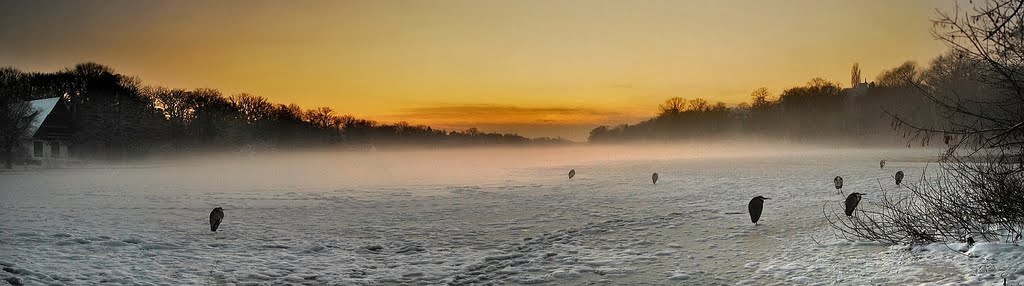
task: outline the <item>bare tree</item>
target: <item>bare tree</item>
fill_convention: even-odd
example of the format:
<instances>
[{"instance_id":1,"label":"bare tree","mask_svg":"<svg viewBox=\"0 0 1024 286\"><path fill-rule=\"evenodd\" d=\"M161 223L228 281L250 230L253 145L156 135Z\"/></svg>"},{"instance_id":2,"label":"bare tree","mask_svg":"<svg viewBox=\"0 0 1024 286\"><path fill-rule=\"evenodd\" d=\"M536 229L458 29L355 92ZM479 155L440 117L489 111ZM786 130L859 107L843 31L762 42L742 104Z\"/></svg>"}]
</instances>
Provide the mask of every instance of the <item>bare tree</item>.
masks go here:
<instances>
[{"instance_id":1,"label":"bare tree","mask_svg":"<svg viewBox=\"0 0 1024 286\"><path fill-rule=\"evenodd\" d=\"M917 83L918 65L912 61L908 61L892 69L881 72L876 80L876 84L881 87L914 87Z\"/></svg>"},{"instance_id":2,"label":"bare tree","mask_svg":"<svg viewBox=\"0 0 1024 286\"><path fill-rule=\"evenodd\" d=\"M688 104L689 110L700 112L703 112L711 110L711 106L709 102L707 100L700 98L697 98L689 100Z\"/></svg>"},{"instance_id":3,"label":"bare tree","mask_svg":"<svg viewBox=\"0 0 1024 286\"><path fill-rule=\"evenodd\" d=\"M305 116L304 115L306 121L309 122L315 126L325 129L338 129L341 127L342 121L334 115L334 111L328 107L321 107L317 109L313 109L306 111Z\"/></svg>"},{"instance_id":4,"label":"bare tree","mask_svg":"<svg viewBox=\"0 0 1024 286\"><path fill-rule=\"evenodd\" d=\"M659 106L661 110L662 114L669 114L671 115L678 114L685 110L687 102L684 98L680 97L672 97Z\"/></svg>"},{"instance_id":5,"label":"bare tree","mask_svg":"<svg viewBox=\"0 0 1024 286\"><path fill-rule=\"evenodd\" d=\"M5 168L12 169L15 158L15 148L18 148L31 135L28 134L29 126L36 116L37 111L31 109L30 105L24 101L11 101L5 96L1 96L6 98L0 99L0 132L0 149L4 154Z\"/></svg>"},{"instance_id":6,"label":"bare tree","mask_svg":"<svg viewBox=\"0 0 1024 286\"><path fill-rule=\"evenodd\" d=\"M751 93L751 108L756 109L761 109L768 106L770 104L771 100L770 101L771 94L766 87L761 87Z\"/></svg>"},{"instance_id":7,"label":"bare tree","mask_svg":"<svg viewBox=\"0 0 1024 286\"><path fill-rule=\"evenodd\" d=\"M939 13L932 33L951 48L952 52L938 59L922 83L911 81L936 107L936 112L944 119L940 122L916 122L891 113L894 129L923 145L929 144L932 138L941 138L946 149L940 159L938 171L923 173L921 182L908 185L909 193L883 194L876 202L878 208L862 211L851 219L828 215L833 224L841 233L860 238L898 242L927 242L976 236L987 240L1018 239L1024 227L1024 33L1024 0L995 0L977 4L966 12ZM963 89L963 83L951 81L969 79L976 88Z\"/></svg>"},{"instance_id":8,"label":"bare tree","mask_svg":"<svg viewBox=\"0 0 1024 286\"><path fill-rule=\"evenodd\" d=\"M851 74L851 87L856 87L857 84L861 83L862 78L861 77L861 71L858 63L854 63L852 67Z\"/></svg>"},{"instance_id":9,"label":"bare tree","mask_svg":"<svg viewBox=\"0 0 1024 286\"><path fill-rule=\"evenodd\" d=\"M265 98L245 93L241 93L228 97L231 104L244 115L247 124L251 125L264 118L269 117L274 106Z\"/></svg>"}]
</instances>

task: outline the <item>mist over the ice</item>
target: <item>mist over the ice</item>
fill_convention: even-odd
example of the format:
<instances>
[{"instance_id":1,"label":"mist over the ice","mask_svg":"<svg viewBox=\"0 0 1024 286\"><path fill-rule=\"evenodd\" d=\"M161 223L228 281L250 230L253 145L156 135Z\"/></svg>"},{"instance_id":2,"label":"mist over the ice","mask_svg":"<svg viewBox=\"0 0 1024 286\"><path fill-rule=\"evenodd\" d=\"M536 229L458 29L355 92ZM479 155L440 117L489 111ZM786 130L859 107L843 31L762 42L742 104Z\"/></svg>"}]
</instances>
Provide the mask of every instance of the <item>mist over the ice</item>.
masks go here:
<instances>
[{"instance_id":1,"label":"mist over the ice","mask_svg":"<svg viewBox=\"0 0 1024 286\"><path fill-rule=\"evenodd\" d=\"M345 150L288 151L253 154L229 153L211 153L180 158L165 158L121 163L112 169L158 168L162 171L115 178L122 183L130 183L180 186L186 189L214 188L218 186L230 186L265 190L280 187L300 186L310 188L329 186L357 187L452 184L497 184L509 180L529 180L515 172L524 169L550 169L549 179L566 179L568 170L576 167L584 179L588 171L582 166L629 162L640 164L644 162L677 161L699 164L703 161L721 159L755 159L797 157L813 155L847 154L860 156L870 154L882 158L889 154L927 160L941 150L917 148L852 148L837 146L806 144L782 144L732 140L666 144L645 143L631 144L599 144L522 147L476 147L429 149L404 147ZM835 164L845 164L840 159ZM659 171L652 167L651 172Z\"/></svg>"}]
</instances>

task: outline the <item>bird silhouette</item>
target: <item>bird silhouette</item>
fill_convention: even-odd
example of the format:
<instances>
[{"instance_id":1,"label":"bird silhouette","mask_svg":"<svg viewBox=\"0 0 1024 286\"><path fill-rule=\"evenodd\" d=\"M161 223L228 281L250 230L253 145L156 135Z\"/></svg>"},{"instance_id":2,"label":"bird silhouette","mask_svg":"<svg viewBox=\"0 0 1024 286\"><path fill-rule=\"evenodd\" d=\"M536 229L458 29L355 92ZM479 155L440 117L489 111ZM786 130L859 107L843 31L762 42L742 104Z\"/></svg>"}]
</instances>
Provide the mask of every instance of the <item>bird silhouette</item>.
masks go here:
<instances>
[{"instance_id":1,"label":"bird silhouette","mask_svg":"<svg viewBox=\"0 0 1024 286\"><path fill-rule=\"evenodd\" d=\"M852 216L855 210L862 198L862 193L854 192L847 196L845 203L845 216Z\"/></svg>"},{"instance_id":2,"label":"bird silhouette","mask_svg":"<svg viewBox=\"0 0 1024 286\"><path fill-rule=\"evenodd\" d=\"M898 171L895 175L895 181L897 185L901 185L902 180L904 179L904 172L902 171Z\"/></svg>"},{"instance_id":3,"label":"bird silhouette","mask_svg":"<svg viewBox=\"0 0 1024 286\"><path fill-rule=\"evenodd\" d=\"M659 176L656 172L652 174L652 178L653 184L656 184L658 180Z\"/></svg>"},{"instance_id":4,"label":"bird silhouette","mask_svg":"<svg viewBox=\"0 0 1024 286\"><path fill-rule=\"evenodd\" d=\"M575 176L576 172L574 169L571 169L568 174L569 179L571 180Z\"/></svg>"},{"instance_id":5,"label":"bird silhouette","mask_svg":"<svg viewBox=\"0 0 1024 286\"><path fill-rule=\"evenodd\" d=\"M883 161L882 159L879 163L880 169L883 169L886 162L887 161L883 159Z\"/></svg>"},{"instance_id":6,"label":"bird silhouette","mask_svg":"<svg viewBox=\"0 0 1024 286\"><path fill-rule=\"evenodd\" d=\"M763 208L764 200L771 199L761 196L757 196L752 199L748 204L748 211L750 215L751 221L756 225L760 218L762 213Z\"/></svg>"},{"instance_id":7,"label":"bird silhouette","mask_svg":"<svg viewBox=\"0 0 1024 286\"><path fill-rule=\"evenodd\" d=\"M222 208L220 207L216 207L210 214L210 225L211 231L215 232L221 223L224 217L224 213Z\"/></svg>"},{"instance_id":8,"label":"bird silhouette","mask_svg":"<svg viewBox=\"0 0 1024 286\"><path fill-rule=\"evenodd\" d=\"M959 251L964 253L970 250L970 248L974 246L976 242L975 241L973 238L968 236L965 241L965 245L961 247L960 247Z\"/></svg>"},{"instance_id":9,"label":"bird silhouette","mask_svg":"<svg viewBox=\"0 0 1024 286\"><path fill-rule=\"evenodd\" d=\"M837 194L841 193L841 189L843 186L843 178L840 176L836 176L834 179L834 183L835 187L837 190Z\"/></svg>"}]
</instances>

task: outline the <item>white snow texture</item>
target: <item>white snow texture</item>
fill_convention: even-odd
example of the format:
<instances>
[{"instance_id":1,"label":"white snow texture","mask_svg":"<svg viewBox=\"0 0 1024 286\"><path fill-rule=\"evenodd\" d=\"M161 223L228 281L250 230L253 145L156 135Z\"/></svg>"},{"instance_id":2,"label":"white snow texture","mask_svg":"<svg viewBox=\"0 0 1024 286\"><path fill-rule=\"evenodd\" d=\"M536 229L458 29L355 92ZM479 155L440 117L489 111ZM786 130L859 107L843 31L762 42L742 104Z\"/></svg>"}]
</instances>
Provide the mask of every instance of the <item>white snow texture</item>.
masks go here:
<instances>
[{"instance_id":1,"label":"white snow texture","mask_svg":"<svg viewBox=\"0 0 1024 286\"><path fill-rule=\"evenodd\" d=\"M887 191L899 192L889 181L894 170L905 170L909 181L916 180L925 164L926 151L908 154L877 150L826 150L818 152L753 152L761 155L663 157L656 153L603 160L573 160L563 151L477 150L454 156L453 151L376 152L372 154L243 159L238 162L0 172L0 279L30 285L469 285L481 284L636 285L961 285L1024 284L1024 250L1010 243L980 243L969 249L956 243L908 247L836 239L822 215L822 205L838 210L844 197L837 195L831 179L840 174L846 181L842 191L867 193L861 206L870 208L880 181ZM746 212L747 201L758 194L769 198L758 226L751 223ZM224 207L225 218L217 233L209 231L208 214L216 206ZM572 167L578 171L573 181L564 175ZM521 158L554 158L543 164ZM651 184L650 174L661 174L657 185ZM889 159L884 170L877 167L881 158Z\"/></svg>"}]
</instances>

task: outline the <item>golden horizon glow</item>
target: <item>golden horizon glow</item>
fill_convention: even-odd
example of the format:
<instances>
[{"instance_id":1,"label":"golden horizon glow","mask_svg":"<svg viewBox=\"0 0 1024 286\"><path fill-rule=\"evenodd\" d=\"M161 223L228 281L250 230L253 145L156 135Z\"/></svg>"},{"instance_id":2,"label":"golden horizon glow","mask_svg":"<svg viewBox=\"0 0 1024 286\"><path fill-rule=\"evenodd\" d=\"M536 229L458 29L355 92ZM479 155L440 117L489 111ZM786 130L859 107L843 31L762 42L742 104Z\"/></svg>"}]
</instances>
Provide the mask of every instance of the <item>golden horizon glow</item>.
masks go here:
<instances>
[{"instance_id":1,"label":"golden horizon glow","mask_svg":"<svg viewBox=\"0 0 1024 286\"><path fill-rule=\"evenodd\" d=\"M658 103L669 97L701 98L733 104L746 101L750 92L763 85L776 94L784 88L801 85L811 78L821 77L847 85L851 64L859 62L865 78L872 79L881 70L912 59L922 65L946 49L928 33L936 9L951 10L954 1L555 1L349 1L253 2L130 1L0 2L0 65L31 71L54 71L88 60L107 65L122 73L141 77L144 84L181 88L216 88L228 95L245 91L281 103L297 103L306 108L328 106L340 113L387 122L405 121L451 129L477 126L486 131L515 132L528 136L561 136L581 141L592 127L603 124L635 123L655 114Z\"/></svg>"}]
</instances>

